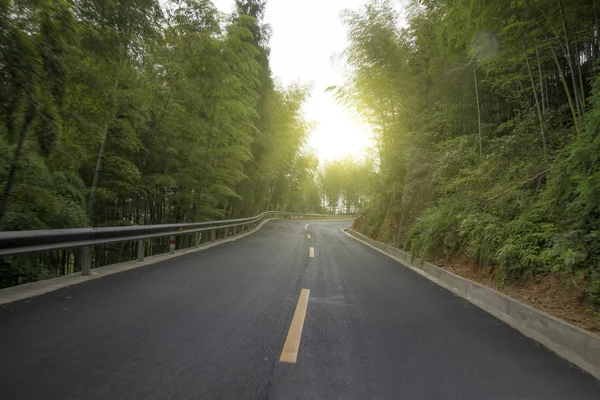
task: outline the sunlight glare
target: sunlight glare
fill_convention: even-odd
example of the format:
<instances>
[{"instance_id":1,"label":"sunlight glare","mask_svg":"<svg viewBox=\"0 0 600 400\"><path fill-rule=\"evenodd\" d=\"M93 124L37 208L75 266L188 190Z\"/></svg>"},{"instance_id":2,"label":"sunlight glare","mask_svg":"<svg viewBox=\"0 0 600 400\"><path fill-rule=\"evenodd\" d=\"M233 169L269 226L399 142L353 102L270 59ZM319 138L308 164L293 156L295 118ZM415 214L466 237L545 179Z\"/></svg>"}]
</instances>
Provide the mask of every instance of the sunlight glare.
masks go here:
<instances>
[{"instance_id":1,"label":"sunlight glare","mask_svg":"<svg viewBox=\"0 0 600 400\"><path fill-rule=\"evenodd\" d=\"M308 146L316 150L318 158L322 161L330 161L342 158L347 155L351 155L355 159L363 158L368 147L372 146L370 130L364 125L350 115L348 111L343 110L328 93L320 95L315 92L315 96L322 97L317 101L307 104L305 108L305 113L307 120L316 122L316 126L311 135L308 142Z\"/></svg>"}]
</instances>

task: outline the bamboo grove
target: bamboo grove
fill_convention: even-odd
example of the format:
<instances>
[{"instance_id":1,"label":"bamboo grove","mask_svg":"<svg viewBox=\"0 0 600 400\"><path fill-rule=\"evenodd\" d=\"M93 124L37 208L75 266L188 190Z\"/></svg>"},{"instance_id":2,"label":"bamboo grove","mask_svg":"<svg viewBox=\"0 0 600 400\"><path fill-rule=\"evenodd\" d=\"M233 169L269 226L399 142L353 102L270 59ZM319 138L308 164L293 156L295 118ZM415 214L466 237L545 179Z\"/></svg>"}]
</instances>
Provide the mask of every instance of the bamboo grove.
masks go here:
<instances>
[{"instance_id":1,"label":"bamboo grove","mask_svg":"<svg viewBox=\"0 0 600 400\"><path fill-rule=\"evenodd\" d=\"M158 1L154 0L0 0L0 112L1 116L0 133L0 230L46 229L190 222L255 215L268 209L301 212L342 212L338 197L327 203L321 189L324 173L319 174L317 157L305 145L311 126L302 115L302 107L310 92L307 86L278 84L269 67L269 27L263 22L265 3L260 0L238 0L233 14L221 14L209 0ZM77 271L80 253L66 251L40 256L6 257L0 261L0 286L7 286ZM94 250L94 266L132 258L133 246L101 246ZM159 240L153 247L165 247Z\"/></svg>"},{"instance_id":2,"label":"bamboo grove","mask_svg":"<svg viewBox=\"0 0 600 400\"><path fill-rule=\"evenodd\" d=\"M542 274L555 274L565 281L585 286L588 304L600 305L600 177L599 172L600 82L594 68L600 52L599 6L595 0L411 0L401 14L390 1L372 1L359 10L347 11L343 17L350 43L340 59L345 68L345 84L332 89L340 101L361 115L375 130L380 164L373 180L373 198L355 226L370 235L396 244L429 259L450 261L467 258L490 270L500 286L507 280L526 279Z\"/></svg>"}]
</instances>

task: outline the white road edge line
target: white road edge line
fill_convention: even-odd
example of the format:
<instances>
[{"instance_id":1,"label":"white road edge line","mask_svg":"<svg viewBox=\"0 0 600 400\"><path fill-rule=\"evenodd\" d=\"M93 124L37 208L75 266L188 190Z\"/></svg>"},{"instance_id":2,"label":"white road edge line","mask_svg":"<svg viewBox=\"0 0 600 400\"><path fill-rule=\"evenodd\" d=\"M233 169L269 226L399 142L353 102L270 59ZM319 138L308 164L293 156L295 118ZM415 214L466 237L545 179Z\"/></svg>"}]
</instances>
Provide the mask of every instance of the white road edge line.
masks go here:
<instances>
[{"instance_id":1,"label":"white road edge line","mask_svg":"<svg viewBox=\"0 0 600 400\"><path fill-rule=\"evenodd\" d=\"M307 238L310 239L311 239L311 235L307 233Z\"/></svg>"},{"instance_id":2,"label":"white road edge line","mask_svg":"<svg viewBox=\"0 0 600 400\"><path fill-rule=\"evenodd\" d=\"M309 257L314 258L314 247L310 247L309 252Z\"/></svg>"},{"instance_id":3,"label":"white road edge line","mask_svg":"<svg viewBox=\"0 0 600 400\"><path fill-rule=\"evenodd\" d=\"M308 230L308 225L311 223L307 223L306 225L305 223L305 230Z\"/></svg>"},{"instance_id":4,"label":"white road edge line","mask_svg":"<svg viewBox=\"0 0 600 400\"><path fill-rule=\"evenodd\" d=\"M556 351L556 343L548 341L546 337L533 330L526 327L522 324L500 311L479 300L472 297L462 292L455 287L420 269L407 264L398 258L348 233L343 228L339 230L347 236L371 248L387 257L392 259L404 267L408 268L427 279L451 292L455 295L462 298L507 324L525 336L530 338L544 346L561 358L576 365L598 379L600 379L600 370L596 367L580 359L580 357L572 355L570 351L562 352Z\"/></svg>"},{"instance_id":5,"label":"white road edge line","mask_svg":"<svg viewBox=\"0 0 600 400\"><path fill-rule=\"evenodd\" d=\"M344 234L353 239L373 249L389 258L390 258L397 262L402 266L410 269L429 280L454 292L458 294L459 292L456 290L452 290L453 288L449 285L434 276L429 274L422 270L406 264L398 258L356 237L348 233L343 228L339 230ZM459 296L469 300L466 296L463 295Z\"/></svg>"}]
</instances>

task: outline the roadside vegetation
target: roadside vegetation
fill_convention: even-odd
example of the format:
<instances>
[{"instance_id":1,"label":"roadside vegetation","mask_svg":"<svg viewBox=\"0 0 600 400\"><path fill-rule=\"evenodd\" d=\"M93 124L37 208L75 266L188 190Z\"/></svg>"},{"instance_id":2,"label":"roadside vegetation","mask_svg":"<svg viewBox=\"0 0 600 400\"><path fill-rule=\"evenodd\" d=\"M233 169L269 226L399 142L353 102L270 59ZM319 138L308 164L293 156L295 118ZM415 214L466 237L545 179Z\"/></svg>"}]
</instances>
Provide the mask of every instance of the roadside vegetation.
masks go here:
<instances>
[{"instance_id":1,"label":"roadside vegetation","mask_svg":"<svg viewBox=\"0 0 600 400\"><path fill-rule=\"evenodd\" d=\"M362 116L374 128L379 165L373 176L369 203L355 223L355 228L376 239L392 243L426 259L445 264L467 261L485 270L497 287L552 276L565 286L582 288L581 306L598 310L600 303L600 84L594 65L600 53L599 6L595 0L516 0L512 1L432 0L412 0L402 19L390 1L372 1L358 11L347 11L343 17L351 44L340 57L345 68L346 84L331 89L341 101Z\"/></svg>"},{"instance_id":2,"label":"roadside vegetation","mask_svg":"<svg viewBox=\"0 0 600 400\"><path fill-rule=\"evenodd\" d=\"M2 230L11 230L181 222L254 214L269 208L287 208L298 195L306 197L298 204L301 211L319 211L320 197L311 195L317 164L315 156L302 150L310 128L300 110L309 93L307 87L277 85L269 69L268 28L261 22L264 6L260 1L239 1L237 13L223 16L209 1L99 0L4 1L0 7L0 61L2 108L0 175L4 183L0 213Z\"/></svg>"},{"instance_id":3,"label":"roadside vegetation","mask_svg":"<svg viewBox=\"0 0 600 400\"><path fill-rule=\"evenodd\" d=\"M269 27L263 22L264 0L237 0L236 11L229 15L221 14L209 0L69 0L0 0L0 170L0 227L1 231L195 222L205 220L251 216L267 210L319 213L355 212L363 201L360 191L346 179L357 170L353 159L320 166L316 154L305 146L312 125L303 117L302 106L310 94L307 86L278 84L269 67ZM0 259L0 288L78 271L82 254L68 251ZM94 248L93 263L94 267L135 257L133 245L107 245ZM155 242L154 249L165 251L165 240Z\"/></svg>"}]
</instances>

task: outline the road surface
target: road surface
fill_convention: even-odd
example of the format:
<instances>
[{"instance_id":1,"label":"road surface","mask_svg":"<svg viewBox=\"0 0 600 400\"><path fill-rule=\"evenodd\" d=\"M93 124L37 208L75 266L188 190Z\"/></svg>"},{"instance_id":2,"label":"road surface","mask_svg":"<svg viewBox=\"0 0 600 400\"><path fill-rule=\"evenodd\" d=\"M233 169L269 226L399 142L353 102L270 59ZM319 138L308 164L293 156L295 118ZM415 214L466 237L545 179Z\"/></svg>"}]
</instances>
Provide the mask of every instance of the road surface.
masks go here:
<instances>
[{"instance_id":1,"label":"road surface","mask_svg":"<svg viewBox=\"0 0 600 400\"><path fill-rule=\"evenodd\" d=\"M249 236L205 250L0 307L0 399L89 399L343 399L600 399L600 383L591 377L490 315L340 231L348 222L315 222L276 220ZM294 352L294 339L300 339L295 363L280 361L284 345ZM301 293L308 294L305 309Z\"/></svg>"}]
</instances>

